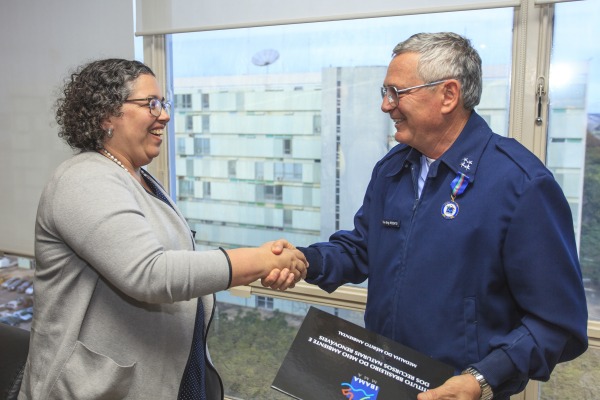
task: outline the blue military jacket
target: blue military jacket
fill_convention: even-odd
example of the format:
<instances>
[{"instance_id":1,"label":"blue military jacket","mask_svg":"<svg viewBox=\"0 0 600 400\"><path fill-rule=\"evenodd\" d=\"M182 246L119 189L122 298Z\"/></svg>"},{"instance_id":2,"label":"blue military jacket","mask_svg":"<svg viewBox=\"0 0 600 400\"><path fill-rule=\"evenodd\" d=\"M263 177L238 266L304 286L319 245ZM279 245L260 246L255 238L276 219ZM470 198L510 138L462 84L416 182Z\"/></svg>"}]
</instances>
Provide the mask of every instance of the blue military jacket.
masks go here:
<instances>
[{"instance_id":1,"label":"blue military jacket","mask_svg":"<svg viewBox=\"0 0 600 400\"><path fill-rule=\"evenodd\" d=\"M367 328L454 366L458 372L470 365L476 367L486 378L499 398L522 390L528 379L546 380L557 362L569 360L583 353L587 347L587 310L570 209L561 189L551 174L537 158L516 141L494 134L482 118L474 112L450 149L431 165L421 196L417 196L417 182L420 170L420 152L405 145L397 145L375 166L362 206L355 216L353 231L337 231L328 241L301 248L310 262L307 280L330 292L345 283L359 283L368 278L368 295L365 322ZM467 188L449 204L454 187L452 183L462 173Z\"/></svg>"}]
</instances>

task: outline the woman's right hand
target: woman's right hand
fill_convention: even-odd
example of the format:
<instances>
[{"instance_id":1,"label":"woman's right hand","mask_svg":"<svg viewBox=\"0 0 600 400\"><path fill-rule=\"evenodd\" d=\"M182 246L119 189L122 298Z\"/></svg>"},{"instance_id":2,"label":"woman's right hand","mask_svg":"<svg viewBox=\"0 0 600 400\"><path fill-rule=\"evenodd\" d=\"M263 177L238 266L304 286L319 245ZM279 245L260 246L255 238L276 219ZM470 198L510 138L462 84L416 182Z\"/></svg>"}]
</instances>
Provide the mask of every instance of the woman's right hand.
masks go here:
<instances>
[{"instance_id":1,"label":"woman's right hand","mask_svg":"<svg viewBox=\"0 0 600 400\"><path fill-rule=\"evenodd\" d=\"M231 263L232 271L232 279L231 286L237 286L251 283L257 279L261 279L264 285L278 290L285 290L294 286L296 282L306 277L308 263L303 253L295 249L295 247L284 240L267 242L256 248L242 248L227 250ZM278 242L282 247L278 255L272 249ZM270 284L265 285L265 281Z\"/></svg>"},{"instance_id":2,"label":"woman's right hand","mask_svg":"<svg viewBox=\"0 0 600 400\"><path fill-rule=\"evenodd\" d=\"M289 288L293 288L300 279L305 279L308 266L308 262L306 262L306 267L302 273L300 278L298 278L297 274L292 274L286 269L281 270L277 269L273 269L267 276L261 279L261 283L264 287L268 287L279 290L285 290ZM297 250L295 246L285 239L283 238L272 242L264 243L266 244L271 243L271 250L273 254L280 255L286 250L291 250L302 254L302 259L306 260L303 254ZM294 275L294 279L292 281L290 275Z\"/></svg>"},{"instance_id":3,"label":"woman's right hand","mask_svg":"<svg viewBox=\"0 0 600 400\"><path fill-rule=\"evenodd\" d=\"M268 251L268 258L275 257L276 265L270 270L268 274L261 279L262 284L276 290L285 290L289 288L293 288L297 282L306 277L308 263L303 253L298 250L290 243L284 239L276 241L266 242L260 247Z\"/></svg>"}]
</instances>

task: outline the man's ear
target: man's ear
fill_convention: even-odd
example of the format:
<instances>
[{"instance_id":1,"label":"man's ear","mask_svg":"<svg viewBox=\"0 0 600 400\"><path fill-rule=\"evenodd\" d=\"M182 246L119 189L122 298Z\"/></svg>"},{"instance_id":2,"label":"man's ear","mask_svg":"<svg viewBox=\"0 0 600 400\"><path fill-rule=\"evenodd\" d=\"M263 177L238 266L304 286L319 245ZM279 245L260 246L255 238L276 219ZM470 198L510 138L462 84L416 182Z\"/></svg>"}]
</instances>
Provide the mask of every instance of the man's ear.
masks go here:
<instances>
[{"instance_id":1,"label":"man's ear","mask_svg":"<svg viewBox=\"0 0 600 400\"><path fill-rule=\"evenodd\" d=\"M447 114L452 112L462 103L461 92L461 86L459 81L455 79L450 79L443 83L442 92L443 96L442 103L442 107L441 112Z\"/></svg>"}]
</instances>

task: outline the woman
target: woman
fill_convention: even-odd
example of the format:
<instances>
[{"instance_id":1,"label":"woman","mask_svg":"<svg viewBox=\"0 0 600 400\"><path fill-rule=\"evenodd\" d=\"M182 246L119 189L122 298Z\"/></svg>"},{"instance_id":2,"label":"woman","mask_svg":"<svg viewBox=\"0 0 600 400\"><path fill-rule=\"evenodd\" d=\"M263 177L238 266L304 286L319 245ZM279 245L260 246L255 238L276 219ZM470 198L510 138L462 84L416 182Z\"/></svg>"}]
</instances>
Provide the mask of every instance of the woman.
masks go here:
<instances>
[{"instance_id":1,"label":"woman","mask_svg":"<svg viewBox=\"0 0 600 400\"><path fill-rule=\"evenodd\" d=\"M156 180L142 168L158 155L169 116L167 112L168 105L151 70L141 62L107 58L87 64L70 77L57 104L56 119L60 128L60 135L78 154L61 164L49 181L40 199L36 224L35 316L31 328L31 346L19 399L169 399L190 398L223 399L222 385L206 351L205 338L213 312L215 292L270 276L274 288L286 289L305 276L307 264L302 254L287 244L280 255L273 255L271 242L260 247L194 252L194 238L183 216ZM193 376L189 381L197 387L187 386L189 372ZM191 394L196 391L205 392L196 397Z\"/></svg>"}]
</instances>

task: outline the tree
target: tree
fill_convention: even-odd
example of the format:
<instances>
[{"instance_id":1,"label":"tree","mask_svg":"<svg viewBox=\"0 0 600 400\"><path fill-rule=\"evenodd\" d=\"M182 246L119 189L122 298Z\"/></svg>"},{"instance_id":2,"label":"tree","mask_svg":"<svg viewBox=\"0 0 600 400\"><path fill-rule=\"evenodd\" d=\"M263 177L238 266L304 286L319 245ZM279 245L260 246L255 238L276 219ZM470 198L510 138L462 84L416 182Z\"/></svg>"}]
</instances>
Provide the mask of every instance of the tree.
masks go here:
<instances>
[{"instance_id":1,"label":"tree","mask_svg":"<svg viewBox=\"0 0 600 400\"><path fill-rule=\"evenodd\" d=\"M600 282L600 200L600 139L588 132L587 138L583 196L581 230L580 255L580 259L583 275L587 278L591 279L593 286L599 286Z\"/></svg>"},{"instance_id":2,"label":"tree","mask_svg":"<svg viewBox=\"0 0 600 400\"><path fill-rule=\"evenodd\" d=\"M287 320L296 318L277 311L267 311L250 308L243 308L219 303L219 307L209 335L209 347L213 361L224 383L228 397L239 397L244 399L279 400L290 399L270 387L284 358L295 337L298 328L289 324Z\"/></svg>"}]
</instances>

